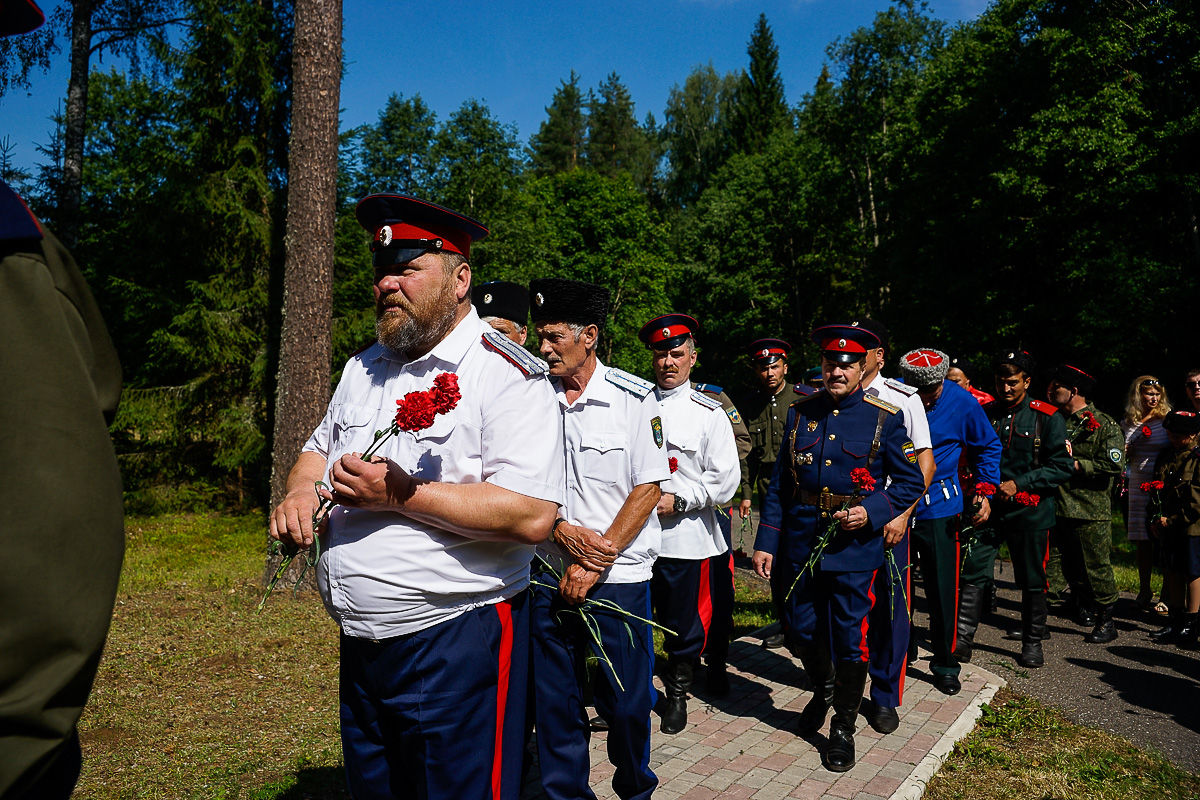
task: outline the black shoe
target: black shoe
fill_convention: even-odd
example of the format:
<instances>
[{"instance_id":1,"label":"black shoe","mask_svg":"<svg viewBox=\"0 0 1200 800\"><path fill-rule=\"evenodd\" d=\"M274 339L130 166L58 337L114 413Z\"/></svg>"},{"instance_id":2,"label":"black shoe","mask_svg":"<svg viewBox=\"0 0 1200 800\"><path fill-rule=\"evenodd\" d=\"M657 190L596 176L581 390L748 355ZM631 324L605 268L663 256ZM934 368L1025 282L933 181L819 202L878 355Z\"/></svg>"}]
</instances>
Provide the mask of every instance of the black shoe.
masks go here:
<instances>
[{"instance_id":1,"label":"black shoe","mask_svg":"<svg viewBox=\"0 0 1200 800\"><path fill-rule=\"evenodd\" d=\"M855 754L853 736L853 731L839 728L830 732L828 744L825 754L825 765L831 772L847 772L855 766Z\"/></svg>"},{"instance_id":2,"label":"black shoe","mask_svg":"<svg viewBox=\"0 0 1200 800\"><path fill-rule=\"evenodd\" d=\"M1084 641L1090 643L1107 643L1116 639L1118 634L1112 618L1111 610L1112 606L1106 606L1100 609L1099 617L1092 631L1084 636Z\"/></svg>"},{"instance_id":3,"label":"black shoe","mask_svg":"<svg viewBox=\"0 0 1200 800\"><path fill-rule=\"evenodd\" d=\"M1018 662L1021 666L1029 668L1040 668L1045 664L1042 644L1047 630L1047 602L1045 593L1022 592L1022 625L1023 633L1022 650Z\"/></svg>"},{"instance_id":4,"label":"black shoe","mask_svg":"<svg viewBox=\"0 0 1200 800\"><path fill-rule=\"evenodd\" d=\"M607 721L601 715L596 715L590 719L589 724L591 731L608 731L610 727Z\"/></svg>"},{"instance_id":5,"label":"black shoe","mask_svg":"<svg viewBox=\"0 0 1200 800\"><path fill-rule=\"evenodd\" d=\"M1021 666L1029 668L1039 668L1044 666L1044 655L1041 641L1033 641L1029 642L1023 642L1021 653L1017 660Z\"/></svg>"},{"instance_id":6,"label":"black shoe","mask_svg":"<svg viewBox=\"0 0 1200 800\"><path fill-rule=\"evenodd\" d=\"M663 733L674 734L681 732L686 726L687 718L687 702L692 680L692 666L691 659L668 658L667 668L661 674L666 692L666 698L659 702L661 722L660 728Z\"/></svg>"},{"instance_id":7,"label":"black shoe","mask_svg":"<svg viewBox=\"0 0 1200 800\"><path fill-rule=\"evenodd\" d=\"M894 708L885 707L875 704L868 719L870 726L881 734L888 734L893 732L898 728L899 722L898 711Z\"/></svg>"},{"instance_id":8,"label":"black shoe","mask_svg":"<svg viewBox=\"0 0 1200 800\"><path fill-rule=\"evenodd\" d=\"M1091 608L1085 607L1080 607L1077 611L1075 620L1081 627L1095 627L1099 621L1099 617Z\"/></svg>"},{"instance_id":9,"label":"black shoe","mask_svg":"<svg viewBox=\"0 0 1200 800\"><path fill-rule=\"evenodd\" d=\"M944 694L951 696L958 694L962 687L959 678L955 675L936 675L934 678L934 685L937 690Z\"/></svg>"},{"instance_id":10,"label":"black shoe","mask_svg":"<svg viewBox=\"0 0 1200 800\"><path fill-rule=\"evenodd\" d=\"M687 701L686 697L668 697L660 704L661 708L660 713L661 721L660 730L666 734L676 734L680 732L686 727L687 717Z\"/></svg>"},{"instance_id":11,"label":"black shoe","mask_svg":"<svg viewBox=\"0 0 1200 800\"><path fill-rule=\"evenodd\" d=\"M778 633L766 637L762 641L762 646L768 649L779 649L783 647L785 643L784 638L784 634Z\"/></svg>"},{"instance_id":12,"label":"black shoe","mask_svg":"<svg viewBox=\"0 0 1200 800\"><path fill-rule=\"evenodd\" d=\"M1169 608L1167 624L1162 627L1150 632L1149 639L1153 642L1159 644L1166 644L1174 642L1179 631L1183 624L1184 612L1178 608Z\"/></svg>"},{"instance_id":13,"label":"black shoe","mask_svg":"<svg viewBox=\"0 0 1200 800\"><path fill-rule=\"evenodd\" d=\"M1177 645L1183 647L1191 647L1195 646L1200 638L1200 614L1189 613L1184 616L1182 625L1175 637L1174 640Z\"/></svg>"}]
</instances>

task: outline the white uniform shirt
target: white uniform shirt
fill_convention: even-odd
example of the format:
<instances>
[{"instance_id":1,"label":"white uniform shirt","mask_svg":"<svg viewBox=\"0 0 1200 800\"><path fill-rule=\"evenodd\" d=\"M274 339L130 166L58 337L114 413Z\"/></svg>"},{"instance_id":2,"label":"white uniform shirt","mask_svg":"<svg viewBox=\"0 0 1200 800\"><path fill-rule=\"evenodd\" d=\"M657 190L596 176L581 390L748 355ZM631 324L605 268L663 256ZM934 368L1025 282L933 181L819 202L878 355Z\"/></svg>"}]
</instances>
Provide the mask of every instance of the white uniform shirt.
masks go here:
<instances>
[{"instance_id":1,"label":"white uniform shirt","mask_svg":"<svg viewBox=\"0 0 1200 800\"><path fill-rule=\"evenodd\" d=\"M877 373L869 385L864 386L864 391L875 395L880 399L900 407L904 415L904 425L916 451L932 448L931 437L924 405L914 391L909 393L896 387L890 379L886 379Z\"/></svg>"},{"instance_id":2,"label":"white uniform shirt","mask_svg":"<svg viewBox=\"0 0 1200 800\"><path fill-rule=\"evenodd\" d=\"M566 456L566 500L562 507L565 520L604 535L636 485L666 481L670 475L659 406L650 383L599 363L579 398L568 405L561 382L556 382ZM657 514L652 511L638 535L619 555L615 563L601 575L599 582L616 584L649 581L661 545L661 530ZM572 558L557 543L548 541L538 546L539 553L561 574Z\"/></svg>"},{"instance_id":3,"label":"white uniform shirt","mask_svg":"<svg viewBox=\"0 0 1200 800\"><path fill-rule=\"evenodd\" d=\"M482 335L493 332L473 310L428 354L410 363L378 342L349 360L325 417L303 449L321 454L329 465L345 453L367 451L376 431L388 428L397 410L396 400L411 392L428 390L440 372L457 372L461 399L453 410L437 416L432 427L416 433L400 431L377 451L416 477L448 483L489 483L517 493L562 504L563 498L563 449L557 404L549 381L538 371L528 377L506 357L482 342ZM509 598L527 585L533 547L517 543L479 541L394 513L334 506L317 568L318 587L327 609L348 636L379 639L410 633L435 625L473 608Z\"/></svg>"},{"instance_id":4,"label":"white uniform shirt","mask_svg":"<svg viewBox=\"0 0 1200 800\"><path fill-rule=\"evenodd\" d=\"M684 499L686 510L659 518L662 529L661 557L691 560L700 560L726 552L727 548L716 517L716 507L728 503L740 485L740 467L732 427L718 400L692 389L690 382L671 389L656 389L662 412L668 455L677 459L677 469L662 489Z\"/></svg>"}]
</instances>

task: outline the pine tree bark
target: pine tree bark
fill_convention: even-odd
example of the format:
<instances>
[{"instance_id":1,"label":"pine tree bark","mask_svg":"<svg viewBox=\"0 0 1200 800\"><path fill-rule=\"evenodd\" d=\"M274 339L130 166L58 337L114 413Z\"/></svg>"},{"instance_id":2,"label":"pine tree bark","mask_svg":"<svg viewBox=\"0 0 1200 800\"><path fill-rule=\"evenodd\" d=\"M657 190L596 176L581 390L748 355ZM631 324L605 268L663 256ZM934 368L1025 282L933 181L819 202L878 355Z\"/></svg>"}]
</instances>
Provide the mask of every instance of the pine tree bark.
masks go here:
<instances>
[{"instance_id":1,"label":"pine tree bark","mask_svg":"<svg viewBox=\"0 0 1200 800\"><path fill-rule=\"evenodd\" d=\"M288 206L286 219L283 312L275 416L270 506L275 507L285 495L287 477L304 443L323 417L330 396L332 286L337 189L339 104L342 63L342 0L295 0L292 120L288 173ZM303 559L297 559L286 578L294 580ZM272 575L278 558L269 558L265 577ZM316 588L311 570L305 579L309 588Z\"/></svg>"}]
</instances>

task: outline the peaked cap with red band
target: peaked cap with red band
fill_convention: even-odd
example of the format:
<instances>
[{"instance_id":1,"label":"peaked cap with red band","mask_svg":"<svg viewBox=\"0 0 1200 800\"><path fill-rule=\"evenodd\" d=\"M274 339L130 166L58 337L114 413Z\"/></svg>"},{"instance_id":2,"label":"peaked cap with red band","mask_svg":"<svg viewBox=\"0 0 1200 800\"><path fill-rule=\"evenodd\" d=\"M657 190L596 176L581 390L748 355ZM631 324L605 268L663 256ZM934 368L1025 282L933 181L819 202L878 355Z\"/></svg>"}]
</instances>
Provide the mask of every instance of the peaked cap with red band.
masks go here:
<instances>
[{"instance_id":1,"label":"peaked cap with red band","mask_svg":"<svg viewBox=\"0 0 1200 800\"><path fill-rule=\"evenodd\" d=\"M478 221L442 206L405 195L391 194L377 194L366 197L359 202L355 212L360 225L372 235L371 248L374 266L382 267L408 262L426 252L450 251L469 259L471 242L486 237L490 231Z\"/></svg>"},{"instance_id":2,"label":"peaked cap with red band","mask_svg":"<svg viewBox=\"0 0 1200 800\"><path fill-rule=\"evenodd\" d=\"M1067 364L1063 363L1057 366L1051 378L1063 386L1073 388L1079 396L1090 397L1094 394L1097 379L1080 369Z\"/></svg>"},{"instance_id":3,"label":"peaked cap with red band","mask_svg":"<svg viewBox=\"0 0 1200 800\"><path fill-rule=\"evenodd\" d=\"M950 357L945 353L936 349L924 348L910 351L900 358L899 370L905 383L921 388L940 384L945 378L950 366Z\"/></svg>"},{"instance_id":4,"label":"peaked cap with red band","mask_svg":"<svg viewBox=\"0 0 1200 800\"><path fill-rule=\"evenodd\" d=\"M672 349L681 345L690 337L694 337L699 331L700 327L698 322L693 317L682 314L668 314L653 319L645 324L638 333L638 338L645 344L653 350L664 351Z\"/></svg>"},{"instance_id":5,"label":"peaked cap with red band","mask_svg":"<svg viewBox=\"0 0 1200 800\"><path fill-rule=\"evenodd\" d=\"M775 338L762 338L751 343L748 348L751 359L760 365L770 364L781 358L786 359L792 348L790 344L783 340Z\"/></svg>"},{"instance_id":6,"label":"peaked cap with red band","mask_svg":"<svg viewBox=\"0 0 1200 800\"><path fill-rule=\"evenodd\" d=\"M823 357L840 364L851 364L863 359L868 351L882 347L882 343L876 334L866 328L849 325L828 325L815 328L811 335L811 339L819 348Z\"/></svg>"},{"instance_id":7,"label":"peaked cap with red band","mask_svg":"<svg viewBox=\"0 0 1200 800\"><path fill-rule=\"evenodd\" d=\"M32 0L0 0L0 36L20 35L37 29L44 23L45 19L43 12Z\"/></svg>"}]
</instances>

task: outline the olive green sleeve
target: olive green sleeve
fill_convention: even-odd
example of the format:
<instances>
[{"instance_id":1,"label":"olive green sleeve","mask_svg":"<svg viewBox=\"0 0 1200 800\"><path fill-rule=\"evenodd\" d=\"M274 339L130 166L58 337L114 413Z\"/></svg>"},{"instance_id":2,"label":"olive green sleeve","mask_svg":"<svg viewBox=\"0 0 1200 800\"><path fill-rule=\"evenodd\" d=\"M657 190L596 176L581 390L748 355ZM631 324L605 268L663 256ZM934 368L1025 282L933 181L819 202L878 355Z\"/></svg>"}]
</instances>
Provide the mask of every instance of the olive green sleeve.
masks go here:
<instances>
[{"instance_id":1,"label":"olive green sleeve","mask_svg":"<svg viewBox=\"0 0 1200 800\"><path fill-rule=\"evenodd\" d=\"M124 548L121 482L105 416L115 410L121 377L116 357L92 297L72 259L49 233L42 242L0 243L0 373L8 379L0 398L0 419L4 420L0 448L0 685L0 797L25 788L53 768L71 737L91 689L110 622Z\"/></svg>"},{"instance_id":2,"label":"olive green sleeve","mask_svg":"<svg viewBox=\"0 0 1200 800\"><path fill-rule=\"evenodd\" d=\"M1075 459L1080 465L1080 472L1084 477L1103 476L1115 477L1122 474L1125 463L1125 453L1124 436L1118 424L1110 417L1104 415L1099 417L1101 424L1093 445L1087 454L1077 453Z\"/></svg>"}]
</instances>

